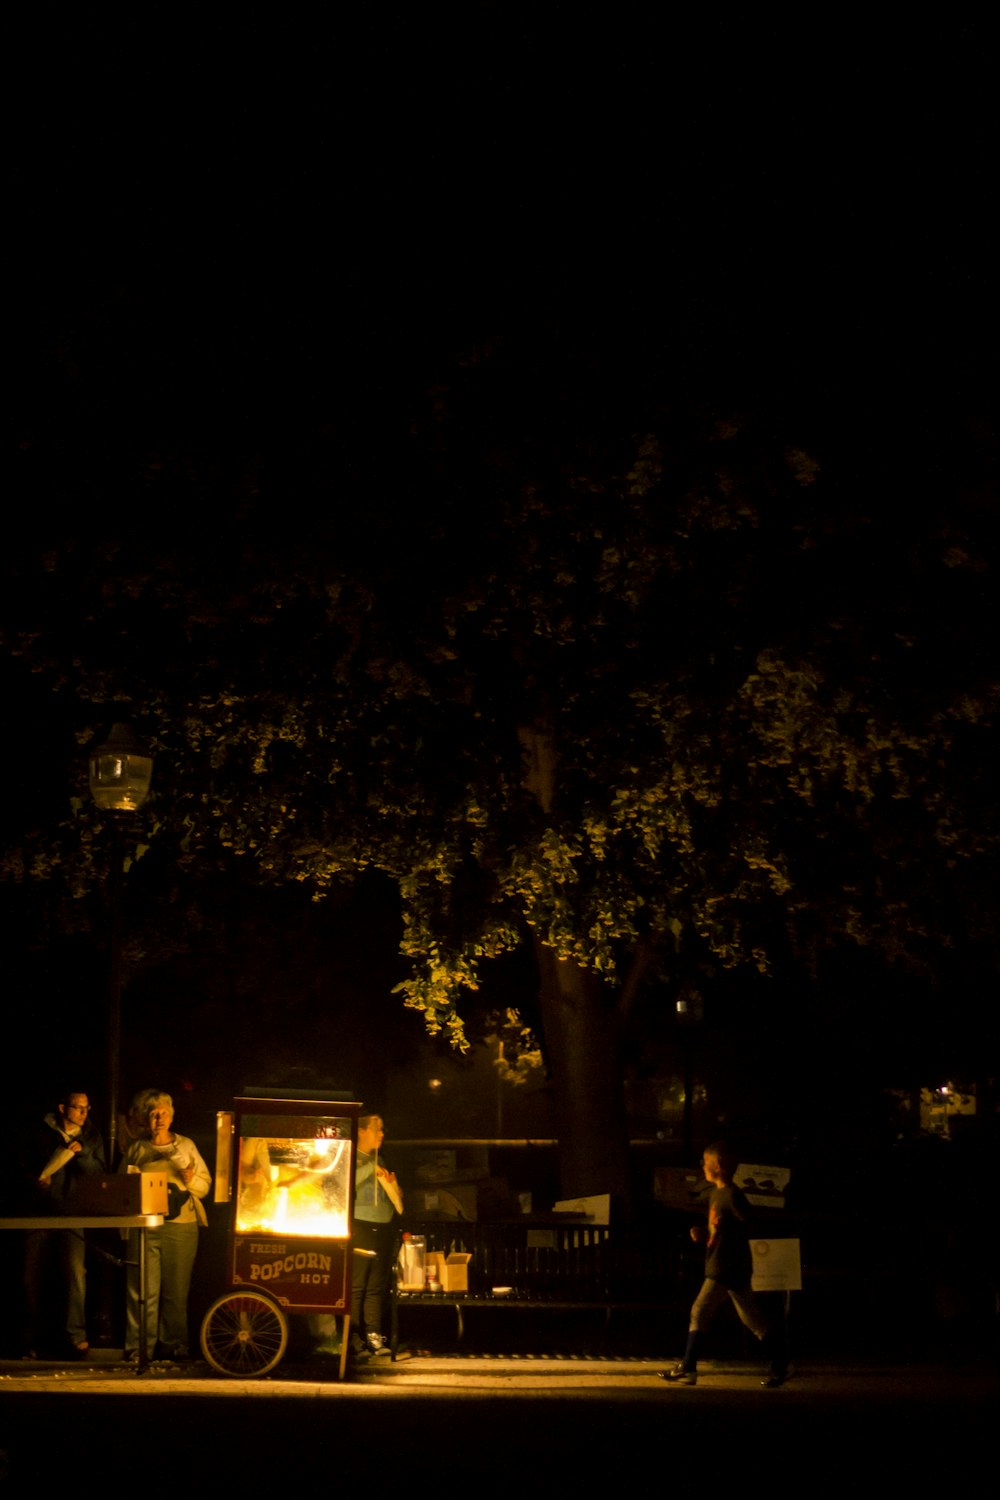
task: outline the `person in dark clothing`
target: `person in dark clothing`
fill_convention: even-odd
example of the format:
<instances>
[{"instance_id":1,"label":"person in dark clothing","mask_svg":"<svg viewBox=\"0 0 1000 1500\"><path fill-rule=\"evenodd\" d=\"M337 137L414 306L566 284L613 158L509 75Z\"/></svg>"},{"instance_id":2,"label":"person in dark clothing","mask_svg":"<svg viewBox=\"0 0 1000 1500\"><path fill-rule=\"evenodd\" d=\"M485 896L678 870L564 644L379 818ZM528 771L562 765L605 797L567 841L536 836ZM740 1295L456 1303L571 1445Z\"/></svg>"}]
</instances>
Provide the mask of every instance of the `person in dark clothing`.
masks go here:
<instances>
[{"instance_id":1,"label":"person in dark clothing","mask_svg":"<svg viewBox=\"0 0 1000 1500\"><path fill-rule=\"evenodd\" d=\"M64 1092L53 1113L47 1114L23 1153L22 1175L26 1188L25 1208L29 1217L52 1216L55 1225L59 1215L72 1214L75 1188L81 1177L105 1172L104 1146L99 1132L91 1126L88 1094L74 1089ZM86 1289L85 1242L79 1231L54 1228L28 1231L25 1246L25 1352L30 1358L36 1353L48 1316L50 1271L54 1269L60 1289L58 1316L73 1353L82 1358L89 1352L85 1316Z\"/></svg>"},{"instance_id":2,"label":"person in dark clothing","mask_svg":"<svg viewBox=\"0 0 1000 1500\"><path fill-rule=\"evenodd\" d=\"M691 1229L692 1240L706 1243L705 1279L691 1309L688 1337L683 1359L670 1369L659 1373L662 1380L697 1384L697 1357L701 1339L719 1307L729 1298L744 1325L763 1343L770 1362L770 1372L762 1384L771 1388L782 1385L787 1378L787 1357L777 1331L773 1335L751 1289L752 1265L748 1227L750 1209L743 1192L731 1181L734 1165L724 1144L718 1143L707 1148L701 1160L705 1177L712 1186L708 1208L708 1227L697 1226Z\"/></svg>"},{"instance_id":3,"label":"person in dark clothing","mask_svg":"<svg viewBox=\"0 0 1000 1500\"><path fill-rule=\"evenodd\" d=\"M355 1358L388 1355L390 1351L383 1332L384 1312L396 1250L395 1220L403 1208L401 1191L395 1176L378 1159L384 1135L383 1121L377 1114L359 1117L355 1177L354 1231L352 1265L351 1348Z\"/></svg>"}]
</instances>

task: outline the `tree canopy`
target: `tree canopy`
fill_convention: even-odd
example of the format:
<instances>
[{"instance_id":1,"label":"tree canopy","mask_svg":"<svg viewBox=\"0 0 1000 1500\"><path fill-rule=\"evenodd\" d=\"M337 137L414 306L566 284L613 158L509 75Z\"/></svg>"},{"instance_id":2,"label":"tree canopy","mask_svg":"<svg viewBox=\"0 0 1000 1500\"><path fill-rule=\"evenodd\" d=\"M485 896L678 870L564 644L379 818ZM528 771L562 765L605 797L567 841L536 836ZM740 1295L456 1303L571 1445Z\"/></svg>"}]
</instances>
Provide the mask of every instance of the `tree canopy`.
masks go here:
<instances>
[{"instance_id":1,"label":"tree canopy","mask_svg":"<svg viewBox=\"0 0 1000 1500\"><path fill-rule=\"evenodd\" d=\"M367 868L385 872L401 894L405 1002L462 1046L467 1004L489 960L533 940L544 975L538 1021L557 1072L577 1069L584 1035L613 1071L620 1017L645 981L676 987L717 966L817 965L837 945L871 945L895 963L932 975L940 953L959 940L988 946L994 937L996 660L988 651L994 519L977 494L878 493L881 470L851 475L842 448L810 440L784 411L615 387L570 359L526 368L487 345L455 362L379 452L321 443L280 467L272 454L236 453L229 464L183 447L119 454L105 472L58 458L86 509L87 528L35 518L10 564L2 644L11 681L30 678L62 705L79 747L124 710L157 749L157 771L145 842L164 871L251 868L257 881L304 882L318 897ZM81 754L69 817L41 807L6 843L6 877L59 880L81 898L101 868L102 831L83 793ZM43 440L28 458L28 493L51 482L52 450ZM558 1056L556 1011L586 1013L573 1047Z\"/></svg>"}]
</instances>

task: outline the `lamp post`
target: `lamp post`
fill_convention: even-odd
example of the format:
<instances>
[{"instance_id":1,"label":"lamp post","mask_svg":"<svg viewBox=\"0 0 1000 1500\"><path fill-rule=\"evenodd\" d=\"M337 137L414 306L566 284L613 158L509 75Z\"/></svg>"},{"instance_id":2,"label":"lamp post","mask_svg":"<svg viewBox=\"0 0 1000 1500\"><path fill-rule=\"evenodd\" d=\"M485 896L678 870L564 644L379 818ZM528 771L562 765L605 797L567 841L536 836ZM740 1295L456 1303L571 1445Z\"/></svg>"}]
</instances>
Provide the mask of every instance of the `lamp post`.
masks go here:
<instances>
[{"instance_id":1,"label":"lamp post","mask_svg":"<svg viewBox=\"0 0 1000 1500\"><path fill-rule=\"evenodd\" d=\"M109 892L111 923L109 952L107 1037L109 1114L108 1145L108 1165L113 1166L116 1146L120 1069L121 1014L122 889L124 870L126 819L143 805L148 794L152 772L152 758L127 723L114 723L107 739L91 751L89 759L89 781L92 797L100 810L108 815L112 838Z\"/></svg>"}]
</instances>

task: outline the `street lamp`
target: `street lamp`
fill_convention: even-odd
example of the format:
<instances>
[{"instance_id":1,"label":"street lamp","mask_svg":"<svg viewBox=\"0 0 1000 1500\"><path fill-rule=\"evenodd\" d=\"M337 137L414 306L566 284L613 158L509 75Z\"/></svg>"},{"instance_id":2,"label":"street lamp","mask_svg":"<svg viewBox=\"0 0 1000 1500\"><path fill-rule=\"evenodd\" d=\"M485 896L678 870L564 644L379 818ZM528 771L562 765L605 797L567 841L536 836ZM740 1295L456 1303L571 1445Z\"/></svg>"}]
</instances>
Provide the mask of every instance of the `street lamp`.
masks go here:
<instances>
[{"instance_id":1,"label":"street lamp","mask_svg":"<svg viewBox=\"0 0 1000 1500\"><path fill-rule=\"evenodd\" d=\"M102 812L108 813L112 839L109 890L111 925L109 952L107 1043L108 1049L108 1165L113 1166L116 1145L120 1070L121 1014L122 894L125 850L125 820L142 806L148 794L152 772L152 758L127 723L114 723L107 739L92 750L89 759L89 785L94 802Z\"/></svg>"},{"instance_id":2,"label":"street lamp","mask_svg":"<svg viewBox=\"0 0 1000 1500\"><path fill-rule=\"evenodd\" d=\"M139 810L148 795L152 771L152 758L127 724L115 723L107 740L92 750L89 761L89 784L94 801L101 810L116 813L129 813Z\"/></svg>"}]
</instances>

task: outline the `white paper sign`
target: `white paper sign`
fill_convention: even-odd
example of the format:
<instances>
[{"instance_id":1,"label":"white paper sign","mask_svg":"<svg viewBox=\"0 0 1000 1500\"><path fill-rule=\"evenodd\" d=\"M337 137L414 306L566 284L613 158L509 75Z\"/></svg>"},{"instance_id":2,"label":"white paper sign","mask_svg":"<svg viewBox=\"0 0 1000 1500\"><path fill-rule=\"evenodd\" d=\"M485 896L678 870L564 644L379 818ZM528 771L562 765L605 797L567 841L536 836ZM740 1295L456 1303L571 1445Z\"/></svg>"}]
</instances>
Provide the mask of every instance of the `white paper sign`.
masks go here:
<instances>
[{"instance_id":1,"label":"white paper sign","mask_svg":"<svg viewBox=\"0 0 1000 1500\"><path fill-rule=\"evenodd\" d=\"M753 1261L752 1289L756 1292L783 1291L798 1291L802 1289L800 1243L798 1238L782 1239L755 1239L750 1241Z\"/></svg>"}]
</instances>

